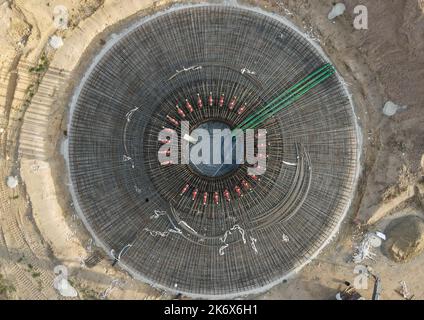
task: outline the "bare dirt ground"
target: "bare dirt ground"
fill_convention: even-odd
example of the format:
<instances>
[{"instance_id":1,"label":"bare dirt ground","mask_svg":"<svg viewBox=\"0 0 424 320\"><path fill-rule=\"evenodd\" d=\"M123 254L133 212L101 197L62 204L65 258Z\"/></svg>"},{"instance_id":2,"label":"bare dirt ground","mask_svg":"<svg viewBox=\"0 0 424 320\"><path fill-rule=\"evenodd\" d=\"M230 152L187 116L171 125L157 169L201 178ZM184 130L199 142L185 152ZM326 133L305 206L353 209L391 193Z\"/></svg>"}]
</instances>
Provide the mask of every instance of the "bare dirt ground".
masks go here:
<instances>
[{"instance_id":1,"label":"bare dirt ground","mask_svg":"<svg viewBox=\"0 0 424 320\"><path fill-rule=\"evenodd\" d=\"M13 1L0 0L0 171L2 181L0 185L0 298L19 299L61 299L54 287L54 266L67 265L70 280L82 299L160 299L173 297L134 280L104 258L93 266L81 263L96 251L96 247L74 212L68 191L63 158L61 154L62 142L66 138L67 106L72 89L81 77L90 57L105 44L109 34L133 20L170 6L174 1L61 0ZM423 197L424 169L419 165L424 151L424 94L424 0L381 0L345 0L346 12L331 22L327 17L333 2L325 0L260 0L242 2L286 17L320 43L346 81L353 96L364 142L362 162L363 169L354 203L337 237L320 256L292 279L255 298L262 299L333 299L345 280L353 282L355 264L351 262L353 248L366 230L383 230L394 218L413 215L424 218ZM382 299L402 299L397 292L403 279L417 299L424 299L424 275L420 269L424 262L424 253L406 263L399 264L392 261L378 248L374 260L365 261L382 279ZM353 28L354 6L364 4L369 10L369 30L357 30ZM390 117L383 114L383 105L389 100L406 108ZM60 14L56 6L63 6L68 10L69 20L65 28L58 27ZM55 50L49 43L53 35L63 38L63 46ZM19 181L18 188L12 189L5 184L8 176L16 176ZM365 297L370 298L373 284L369 279L369 289L360 291Z\"/></svg>"}]
</instances>

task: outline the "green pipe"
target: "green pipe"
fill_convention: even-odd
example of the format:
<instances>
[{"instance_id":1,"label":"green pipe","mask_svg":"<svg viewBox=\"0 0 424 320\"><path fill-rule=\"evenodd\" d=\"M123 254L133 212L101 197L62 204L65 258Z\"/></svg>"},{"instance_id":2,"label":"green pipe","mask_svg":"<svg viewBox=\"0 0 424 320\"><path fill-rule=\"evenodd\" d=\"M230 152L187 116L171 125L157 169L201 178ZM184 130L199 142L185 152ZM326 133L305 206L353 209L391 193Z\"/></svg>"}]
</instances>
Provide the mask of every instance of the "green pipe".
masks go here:
<instances>
[{"instance_id":1,"label":"green pipe","mask_svg":"<svg viewBox=\"0 0 424 320\"><path fill-rule=\"evenodd\" d=\"M252 126L257 124L263 122L263 119L268 119L269 114L273 115L280 110L286 106L287 106L286 101L293 101L293 96L296 100L299 98L311 89L335 73L334 68L320 75L311 81L305 84L290 94L277 104L271 108L269 108L264 112L263 112L258 116L243 124L238 126L237 129L245 129Z\"/></svg>"},{"instance_id":2,"label":"green pipe","mask_svg":"<svg viewBox=\"0 0 424 320\"><path fill-rule=\"evenodd\" d=\"M331 69L333 68L331 64L327 63L313 72L291 87L282 93L282 94L275 98L265 106L261 109L257 111L253 114L248 117L240 123L237 127L239 127L243 125L249 121L257 115L261 114L264 110L268 109L275 102L291 93L294 90L305 83L318 74L324 71L326 71L326 69Z\"/></svg>"},{"instance_id":3,"label":"green pipe","mask_svg":"<svg viewBox=\"0 0 424 320\"><path fill-rule=\"evenodd\" d=\"M254 129L255 128L262 123L287 106L298 100L300 98L310 90L324 81L335 73L331 73L326 75L322 78L315 82L309 87L305 89L300 93L288 101L283 105L273 112L260 120L260 121L255 123L254 125L250 127L250 129Z\"/></svg>"},{"instance_id":4,"label":"green pipe","mask_svg":"<svg viewBox=\"0 0 424 320\"><path fill-rule=\"evenodd\" d=\"M245 128L250 126L258 122L268 114L274 110L278 109L281 105L293 97L302 92L307 88L311 85L309 84L315 83L314 81L321 79L323 77L328 74L334 74L331 72L327 72L323 74L318 76L317 79L312 79L314 80L306 84L299 88L281 101L277 104L272 107L273 108L269 108L264 112L263 112L257 116L241 126L240 128Z\"/></svg>"},{"instance_id":5,"label":"green pipe","mask_svg":"<svg viewBox=\"0 0 424 320\"><path fill-rule=\"evenodd\" d=\"M239 126L242 125L255 116L261 113L266 109L270 107L273 103L282 98L301 85L319 73L333 66L330 66L332 65L327 63L323 66L319 68L303 79L288 89L279 96L274 99L265 106L260 110L256 111L255 113L251 115L239 124Z\"/></svg>"}]
</instances>

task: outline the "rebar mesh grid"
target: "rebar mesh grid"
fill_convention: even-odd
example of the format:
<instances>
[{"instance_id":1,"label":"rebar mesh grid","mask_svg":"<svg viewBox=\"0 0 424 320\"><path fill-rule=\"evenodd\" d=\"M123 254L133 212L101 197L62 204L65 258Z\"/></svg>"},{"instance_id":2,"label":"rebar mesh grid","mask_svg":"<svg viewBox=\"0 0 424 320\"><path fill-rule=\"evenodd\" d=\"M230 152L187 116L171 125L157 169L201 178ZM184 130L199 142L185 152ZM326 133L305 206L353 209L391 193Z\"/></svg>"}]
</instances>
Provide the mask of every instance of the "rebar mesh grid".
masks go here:
<instances>
[{"instance_id":1,"label":"rebar mesh grid","mask_svg":"<svg viewBox=\"0 0 424 320\"><path fill-rule=\"evenodd\" d=\"M268 130L267 171L259 180L249 179L244 164L229 175L215 178L201 176L186 165L163 166L158 161L158 133L165 127L174 128L167 117L183 121L175 106L178 102L192 126L210 120L225 122L234 127L257 108L278 95L327 61L303 36L284 23L267 15L236 7L207 5L183 8L159 16L140 25L117 42L97 64L83 85L72 115L69 133L69 158L70 172L75 198L90 229L105 248L117 252L131 244L119 261L137 277L160 287L197 296L233 296L257 291L279 281L312 257L330 237L340 222L352 197L357 168L358 143L353 108L342 84L336 76L319 85L299 100L259 126ZM233 190L247 180L252 190L241 188L242 198ZM228 107L233 97L237 97L233 111ZM198 199L192 200L193 190L199 190ZM226 201L224 195L228 189L231 201ZM206 191L208 195L205 205L201 197ZM194 110L187 109L186 98ZM219 194L219 203L215 202L214 194ZM219 106L222 94L225 102ZM237 113L244 104L245 111ZM202 108L197 105L200 97Z\"/></svg>"}]
</instances>

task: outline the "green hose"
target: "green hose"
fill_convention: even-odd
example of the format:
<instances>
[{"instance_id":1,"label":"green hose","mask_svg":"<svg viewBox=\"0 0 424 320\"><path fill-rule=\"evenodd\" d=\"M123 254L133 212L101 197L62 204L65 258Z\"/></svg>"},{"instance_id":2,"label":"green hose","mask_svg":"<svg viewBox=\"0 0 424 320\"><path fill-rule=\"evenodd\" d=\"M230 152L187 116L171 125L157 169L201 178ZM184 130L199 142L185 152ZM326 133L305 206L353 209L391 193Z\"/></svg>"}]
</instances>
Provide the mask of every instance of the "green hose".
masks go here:
<instances>
[{"instance_id":1,"label":"green hose","mask_svg":"<svg viewBox=\"0 0 424 320\"><path fill-rule=\"evenodd\" d=\"M326 64L319 68L274 99L265 106L251 115L239 124L233 131L233 132L238 129L244 130L249 128L253 129L281 110L299 99L310 90L326 80L335 73L334 67L330 64Z\"/></svg>"},{"instance_id":2,"label":"green hose","mask_svg":"<svg viewBox=\"0 0 424 320\"><path fill-rule=\"evenodd\" d=\"M330 64L325 64L294 85L285 91L280 95L274 99L261 109L256 111L256 112L248 117L240 123L237 127L237 128L241 128L243 126L258 115L259 115L265 111L272 106L275 102L280 103L279 100L285 97L300 86L309 81L314 77L319 74L333 68Z\"/></svg>"},{"instance_id":3,"label":"green hose","mask_svg":"<svg viewBox=\"0 0 424 320\"><path fill-rule=\"evenodd\" d=\"M255 128L262 123L284 108L293 103L299 99L310 90L318 85L333 75L335 73L330 73L319 79L313 83L307 88L306 88L301 92L275 110L271 113L263 117L258 121L246 128L243 128L243 130L248 129L248 128L253 129Z\"/></svg>"}]
</instances>

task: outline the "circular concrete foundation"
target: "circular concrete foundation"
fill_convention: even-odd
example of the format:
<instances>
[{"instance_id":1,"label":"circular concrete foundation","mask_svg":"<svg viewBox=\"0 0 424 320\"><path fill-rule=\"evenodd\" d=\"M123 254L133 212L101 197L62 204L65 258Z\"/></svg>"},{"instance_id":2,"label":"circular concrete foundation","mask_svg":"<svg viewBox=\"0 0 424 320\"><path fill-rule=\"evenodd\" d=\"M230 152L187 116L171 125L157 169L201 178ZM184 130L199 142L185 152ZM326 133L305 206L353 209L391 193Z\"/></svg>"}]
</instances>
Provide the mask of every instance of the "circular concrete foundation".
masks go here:
<instances>
[{"instance_id":1,"label":"circular concrete foundation","mask_svg":"<svg viewBox=\"0 0 424 320\"><path fill-rule=\"evenodd\" d=\"M310 41L281 19L249 9L227 6L202 5L173 9L137 23L113 40L95 60L77 90L71 106L68 164L75 204L88 228L99 244L119 258L119 263L137 278L159 287L193 296L206 297L230 297L262 291L277 283L302 266L318 253L336 232L349 206L354 190L358 165L357 127L353 107L346 90L337 74L315 87L300 99L261 124L258 129L267 129L266 172L258 178L247 175L248 163L218 175L203 174L203 170L193 170L190 164L164 164L158 161L158 152L162 146L159 135L162 130L173 129L180 138L182 121L188 121L193 128L208 122L222 122L233 128L247 117L291 86L328 61Z\"/></svg>"}]
</instances>

